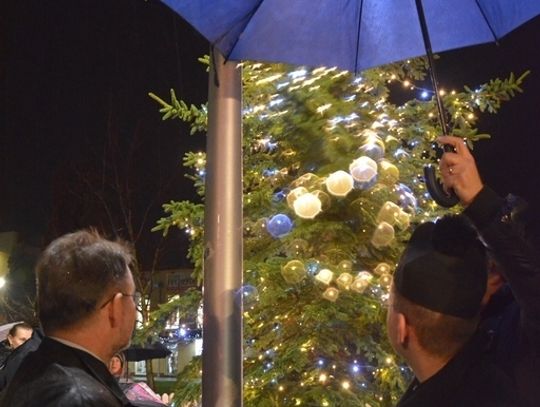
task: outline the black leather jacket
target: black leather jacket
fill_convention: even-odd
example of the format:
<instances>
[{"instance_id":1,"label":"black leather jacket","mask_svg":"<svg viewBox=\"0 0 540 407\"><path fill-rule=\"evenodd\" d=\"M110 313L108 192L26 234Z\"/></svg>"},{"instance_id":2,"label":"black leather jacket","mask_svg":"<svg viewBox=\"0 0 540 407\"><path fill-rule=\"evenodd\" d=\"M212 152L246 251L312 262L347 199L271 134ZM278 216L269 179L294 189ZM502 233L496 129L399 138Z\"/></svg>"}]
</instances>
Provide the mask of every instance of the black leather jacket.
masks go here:
<instances>
[{"instance_id":1,"label":"black leather jacket","mask_svg":"<svg viewBox=\"0 0 540 407\"><path fill-rule=\"evenodd\" d=\"M538 371L540 364L540 252L531 242L527 232L532 227L540 228L540 224L528 222L527 218L532 212L525 208L524 202L512 196L502 199L488 187L484 188L464 213L475 225L500 266L507 283L492 299L484 311L480 330L491 336L490 355L493 361L505 371L514 381L517 388L523 405L529 407L540 405L540 375ZM540 230L532 230L537 234Z\"/></svg>"},{"instance_id":2,"label":"black leather jacket","mask_svg":"<svg viewBox=\"0 0 540 407\"><path fill-rule=\"evenodd\" d=\"M65 345L49 338L45 337L37 350L26 357L8 386L2 393L0 400L0 407L126 407L132 405L126 398L115 380L110 374L104 363L98 360L88 353Z\"/></svg>"}]
</instances>

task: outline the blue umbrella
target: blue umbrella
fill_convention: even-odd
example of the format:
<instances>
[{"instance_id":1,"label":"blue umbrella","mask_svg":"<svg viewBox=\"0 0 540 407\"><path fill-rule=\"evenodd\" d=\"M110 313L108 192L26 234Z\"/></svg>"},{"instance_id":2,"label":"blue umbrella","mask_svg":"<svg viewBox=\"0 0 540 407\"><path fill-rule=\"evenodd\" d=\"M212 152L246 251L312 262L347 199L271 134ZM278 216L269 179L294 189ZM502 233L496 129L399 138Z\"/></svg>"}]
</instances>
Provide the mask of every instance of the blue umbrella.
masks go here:
<instances>
[{"instance_id":1,"label":"blue umbrella","mask_svg":"<svg viewBox=\"0 0 540 407\"><path fill-rule=\"evenodd\" d=\"M422 1L404 0L396 1L368 0L163 0L197 30L229 60L252 60L314 66L335 66L352 72L427 54L419 19L418 6L423 8L433 53L467 46L495 41L540 13L540 2L536 0L426 0Z\"/></svg>"},{"instance_id":2,"label":"blue umbrella","mask_svg":"<svg viewBox=\"0 0 540 407\"><path fill-rule=\"evenodd\" d=\"M237 218L241 216L241 195L240 116L240 73L228 61L251 60L313 66L334 66L354 72L384 64L424 55L428 56L441 125L445 133L446 126L432 62L432 53L494 41L540 13L540 0L278 0L162 0L202 34L222 55L216 55L212 69L218 72L221 83L210 81L205 220L205 280L204 303L205 309L203 363L203 405L241 405L241 338L235 330L241 329L241 310L234 309L234 290L241 281L241 226ZM436 178L432 168L428 168L426 175L428 189L437 202L450 207L457 202L456 198L446 196Z\"/></svg>"},{"instance_id":3,"label":"blue umbrella","mask_svg":"<svg viewBox=\"0 0 540 407\"><path fill-rule=\"evenodd\" d=\"M442 103L439 96L431 52L438 52L495 41L540 13L540 2L536 0L408 0L392 1L370 0L327 0L315 2L311 0L163 0L174 10L182 16L204 36L224 55L226 60L251 60L313 66L335 66L352 72L356 72L381 65L424 55L428 56L439 116L443 133L448 134ZM437 182L433 167L427 167L425 172L427 187L433 198L441 205L447 207L455 205L458 201L455 196L448 197Z\"/></svg>"}]
</instances>

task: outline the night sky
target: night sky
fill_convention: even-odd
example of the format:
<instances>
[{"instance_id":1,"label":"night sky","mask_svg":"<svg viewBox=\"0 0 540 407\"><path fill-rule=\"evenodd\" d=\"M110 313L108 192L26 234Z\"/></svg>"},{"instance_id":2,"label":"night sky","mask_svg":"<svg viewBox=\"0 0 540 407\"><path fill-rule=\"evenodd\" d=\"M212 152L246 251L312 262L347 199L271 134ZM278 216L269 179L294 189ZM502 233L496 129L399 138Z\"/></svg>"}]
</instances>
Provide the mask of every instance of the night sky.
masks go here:
<instances>
[{"instance_id":1,"label":"night sky","mask_svg":"<svg viewBox=\"0 0 540 407\"><path fill-rule=\"evenodd\" d=\"M196 104L204 103L207 92L207 74L196 59L207 51L208 44L184 22L159 1L127 0L57 0L50 2L39 0L3 1L0 11L0 138L0 231L17 230L24 235L45 241L58 233L84 225L84 220L70 221L70 215L80 210L78 203L73 208L66 185L74 182L74 168L93 168L88 157L97 157L103 147L111 127L123 148L127 150L136 133L146 156L140 156L134 176L143 190L157 174L170 174L172 182L158 197L162 201L186 199L193 195L191 183L182 176L181 157L185 151L204 148L204 138L189 136L186 128L177 121L162 122L156 104L146 95L150 90L166 98L170 88L176 89L179 97ZM442 54L437 63L441 86L446 89L458 89L465 84L473 87L495 77L532 70L524 86L525 93L504 105L500 115L484 115L479 124L480 131L492 134L493 140L479 144L476 153L484 179L500 193L514 192L534 201L540 200L538 191L540 133L537 123L540 113L540 58L538 54L540 39L540 21L538 17L504 38L498 46L491 44ZM159 206L151 213L154 219L160 216Z\"/></svg>"},{"instance_id":2,"label":"night sky","mask_svg":"<svg viewBox=\"0 0 540 407\"><path fill-rule=\"evenodd\" d=\"M33 1L9 2L1 12L3 32L1 75L3 87L1 111L2 135L0 168L2 190L0 208L0 230L14 229L31 234L35 232L48 238L67 229L81 226L53 213L59 199L69 199L69 194L63 191L62 182L72 180L74 170L83 166L87 172L91 167L87 157L99 157L111 126L125 153L136 138L148 155L138 157L138 164L132 174L141 188L158 174L177 174L167 191L160 195L161 202L192 197L191 183L182 176L181 158L186 150L204 148L204 138L190 136L180 122L162 122L157 104L146 95L152 91L166 98L171 87L182 97L198 105L206 99L206 72L195 60L207 50L207 44L159 2L130 0L116 1L59 1L51 2ZM159 215L159 210L151 213L155 220ZM70 205L63 204L68 214ZM55 222L60 224L51 225L51 215Z\"/></svg>"}]
</instances>

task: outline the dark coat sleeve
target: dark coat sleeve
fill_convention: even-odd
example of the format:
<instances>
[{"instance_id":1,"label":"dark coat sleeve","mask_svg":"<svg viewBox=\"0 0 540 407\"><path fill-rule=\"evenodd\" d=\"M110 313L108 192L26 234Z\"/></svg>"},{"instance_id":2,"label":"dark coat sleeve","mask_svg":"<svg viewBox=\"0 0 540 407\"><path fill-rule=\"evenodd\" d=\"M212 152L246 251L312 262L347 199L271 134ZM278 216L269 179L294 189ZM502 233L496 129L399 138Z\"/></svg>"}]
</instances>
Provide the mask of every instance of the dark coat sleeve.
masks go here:
<instances>
[{"instance_id":1,"label":"dark coat sleeve","mask_svg":"<svg viewBox=\"0 0 540 407\"><path fill-rule=\"evenodd\" d=\"M42 339L42 334L39 330L35 330L31 338L12 352L6 359L4 368L0 372L0 390L4 389L13 378L19 367L26 356L37 349Z\"/></svg>"},{"instance_id":2,"label":"dark coat sleeve","mask_svg":"<svg viewBox=\"0 0 540 407\"><path fill-rule=\"evenodd\" d=\"M538 251L531 242L527 232L526 214L531 209L524 209L523 202L511 196L503 199L487 186L483 189L464 213L476 226L484 240L492 251L494 257L502 267L502 273L508 282L515 299L519 305L521 312L521 327L529 334L538 334L540 330L540 259Z\"/></svg>"}]
</instances>

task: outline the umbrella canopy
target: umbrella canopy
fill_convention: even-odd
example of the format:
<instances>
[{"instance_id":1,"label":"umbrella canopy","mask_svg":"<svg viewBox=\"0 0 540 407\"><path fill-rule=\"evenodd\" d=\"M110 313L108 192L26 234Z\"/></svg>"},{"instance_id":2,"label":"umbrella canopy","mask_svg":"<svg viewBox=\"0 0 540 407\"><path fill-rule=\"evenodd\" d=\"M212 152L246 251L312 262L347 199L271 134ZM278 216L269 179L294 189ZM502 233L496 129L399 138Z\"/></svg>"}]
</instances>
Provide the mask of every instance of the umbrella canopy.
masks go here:
<instances>
[{"instance_id":1,"label":"umbrella canopy","mask_svg":"<svg viewBox=\"0 0 540 407\"><path fill-rule=\"evenodd\" d=\"M127 361L139 361L155 359L164 358L171 354L171 351L167 349L164 345L157 343L145 346L132 346L128 348L123 351Z\"/></svg>"},{"instance_id":2,"label":"umbrella canopy","mask_svg":"<svg viewBox=\"0 0 540 407\"><path fill-rule=\"evenodd\" d=\"M268 0L201 0L195 1L163 0L167 4L203 35L229 60L252 60L314 66L334 66L354 72L377 66L426 54L416 3L420 3L424 10L425 18L433 53L497 40L512 30L540 13L540 2L535 0L454 0L450 1L432 0L417 1L413 0L388 1L372 0Z\"/></svg>"}]
</instances>

